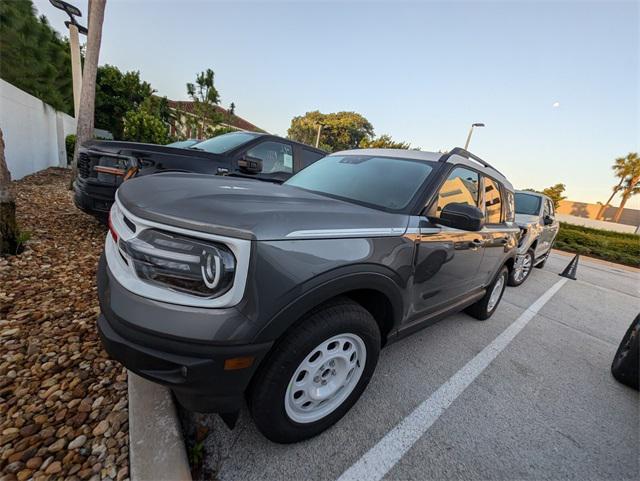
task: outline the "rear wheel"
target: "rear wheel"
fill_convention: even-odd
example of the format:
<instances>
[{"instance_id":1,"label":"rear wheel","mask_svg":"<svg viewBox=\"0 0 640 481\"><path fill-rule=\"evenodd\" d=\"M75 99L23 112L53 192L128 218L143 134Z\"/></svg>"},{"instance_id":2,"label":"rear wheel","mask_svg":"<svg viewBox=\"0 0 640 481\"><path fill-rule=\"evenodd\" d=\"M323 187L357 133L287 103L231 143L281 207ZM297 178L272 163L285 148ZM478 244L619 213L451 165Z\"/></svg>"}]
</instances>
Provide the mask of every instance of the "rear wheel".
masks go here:
<instances>
[{"instance_id":1,"label":"rear wheel","mask_svg":"<svg viewBox=\"0 0 640 481\"><path fill-rule=\"evenodd\" d=\"M283 443L297 442L319 434L339 420L358 399L366 387L375 369L380 349L380 334L377 324L369 312L357 303L345 298L340 298L315 309L276 346L273 353L258 373L249 398L250 410L256 424L262 433L272 441Z\"/></svg>"},{"instance_id":2,"label":"rear wheel","mask_svg":"<svg viewBox=\"0 0 640 481\"><path fill-rule=\"evenodd\" d=\"M491 317L499 304L507 284L509 273L507 266L503 266L498 273L491 284L489 285L483 298L465 309L467 313L479 320L485 320Z\"/></svg>"},{"instance_id":3,"label":"rear wheel","mask_svg":"<svg viewBox=\"0 0 640 481\"><path fill-rule=\"evenodd\" d=\"M518 286L524 283L531 273L534 260L534 253L532 249L529 249L525 254L518 256L514 264L513 268L509 274L508 285L511 286Z\"/></svg>"}]
</instances>

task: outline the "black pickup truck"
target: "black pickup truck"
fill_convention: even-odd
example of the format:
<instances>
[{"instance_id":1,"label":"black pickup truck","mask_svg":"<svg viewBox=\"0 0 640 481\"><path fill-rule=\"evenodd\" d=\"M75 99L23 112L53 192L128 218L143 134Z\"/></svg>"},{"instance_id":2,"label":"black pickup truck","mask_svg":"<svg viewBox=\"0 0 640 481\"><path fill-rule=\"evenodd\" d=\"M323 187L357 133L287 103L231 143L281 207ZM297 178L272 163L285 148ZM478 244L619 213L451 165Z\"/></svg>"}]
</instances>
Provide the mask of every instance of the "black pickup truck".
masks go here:
<instances>
[{"instance_id":1,"label":"black pickup truck","mask_svg":"<svg viewBox=\"0 0 640 481\"><path fill-rule=\"evenodd\" d=\"M81 146L78 159L78 175L74 183L74 200L77 207L104 222L114 201L115 191L125 181L131 178L162 172L188 172L241 177L247 176L259 180L282 183L295 173L326 155L324 151L274 135L242 131L225 134L197 143L187 148L118 141L90 141Z\"/></svg>"}]
</instances>

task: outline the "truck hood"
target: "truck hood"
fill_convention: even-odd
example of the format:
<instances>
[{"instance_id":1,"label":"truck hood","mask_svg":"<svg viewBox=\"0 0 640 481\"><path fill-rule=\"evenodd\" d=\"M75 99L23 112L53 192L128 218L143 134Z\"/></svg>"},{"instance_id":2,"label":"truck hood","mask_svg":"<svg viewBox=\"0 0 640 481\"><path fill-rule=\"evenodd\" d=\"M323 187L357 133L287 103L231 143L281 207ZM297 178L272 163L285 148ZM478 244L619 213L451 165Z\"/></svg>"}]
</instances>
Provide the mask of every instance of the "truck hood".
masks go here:
<instances>
[{"instance_id":1,"label":"truck hood","mask_svg":"<svg viewBox=\"0 0 640 481\"><path fill-rule=\"evenodd\" d=\"M515 214L515 221L518 226L525 228L530 225L539 223L539 216L535 215L521 214Z\"/></svg>"},{"instance_id":2,"label":"truck hood","mask_svg":"<svg viewBox=\"0 0 640 481\"><path fill-rule=\"evenodd\" d=\"M249 179L186 173L163 173L126 181L117 191L117 199L125 210L141 219L198 231L246 239L269 240L350 237L397 236L405 233L410 216L402 214L393 214L338 200L293 187Z\"/></svg>"}]
</instances>

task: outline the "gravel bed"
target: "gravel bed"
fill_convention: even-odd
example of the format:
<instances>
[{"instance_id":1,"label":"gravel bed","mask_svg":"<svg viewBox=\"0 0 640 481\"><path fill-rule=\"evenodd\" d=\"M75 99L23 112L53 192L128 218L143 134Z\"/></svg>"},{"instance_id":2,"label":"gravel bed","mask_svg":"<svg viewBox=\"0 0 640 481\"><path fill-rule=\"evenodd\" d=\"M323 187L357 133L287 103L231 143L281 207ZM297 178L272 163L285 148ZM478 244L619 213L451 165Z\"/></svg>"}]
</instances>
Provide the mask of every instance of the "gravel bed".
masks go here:
<instances>
[{"instance_id":1,"label":"gravel bed","mask_svg":"<svg viewBox=\"0 0 640 481\"><path fill-rule=\"evenodd\" d=\"M19 227L31 235L23 254L0 258L0 481L27 480L106 480L123 481L129 478L127 382L126 370L110 359L101 347L95 324L99 310L95 282L95 271L106 233L105 227L75 208L68 186L70 172L65 169L51 168L13 183Z\"/></svg>"}]
</instances>

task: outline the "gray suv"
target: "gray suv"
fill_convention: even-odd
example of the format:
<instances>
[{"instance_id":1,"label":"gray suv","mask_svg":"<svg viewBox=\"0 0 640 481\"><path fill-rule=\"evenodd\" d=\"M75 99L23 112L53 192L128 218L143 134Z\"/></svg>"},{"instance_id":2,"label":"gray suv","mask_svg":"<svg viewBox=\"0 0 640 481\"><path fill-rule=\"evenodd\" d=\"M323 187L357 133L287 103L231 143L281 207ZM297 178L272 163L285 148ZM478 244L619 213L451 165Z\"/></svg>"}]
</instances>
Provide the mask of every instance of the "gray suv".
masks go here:
<instances>
[{"instance_id":1,"label":"gray suv","mask_svg":"<svg viewBox=\"0 0 640 481\"><path fill-rule=\"evenodd\" d=\"M515 267L510 274L509 285L518 286L525 282L534 267L542 268L551 251L552 246L559 231L559 223L556 219L554 205L552 199L540 193L529 191L516 191L515 196L515 221L521 230L521 234L518 246L518 254Z\"/></svg>"},{"instance_id":2,"label":"gray suv","mask_svg":"<svg viewBox=\"0 0 640 481\"><path fill-rule=\"evenodd\" d=\"M481 321L494 314L514 266L519 229L514 222L514 193L510 182L489 164L460 148L445 154L402 150L370 149L339 152L319 160L281 185L238 178L184 173L157 174L123 183L110 214L110 229L97 273L101 312L97 325L108 354L137 374L170 387L185 409L219 413L231 425L245 397L258 428L271 440L286 443L302 440L322 432L342 417L358 399L374 373L380 348L462 309Z\"/></svg>"}]
</instances>

